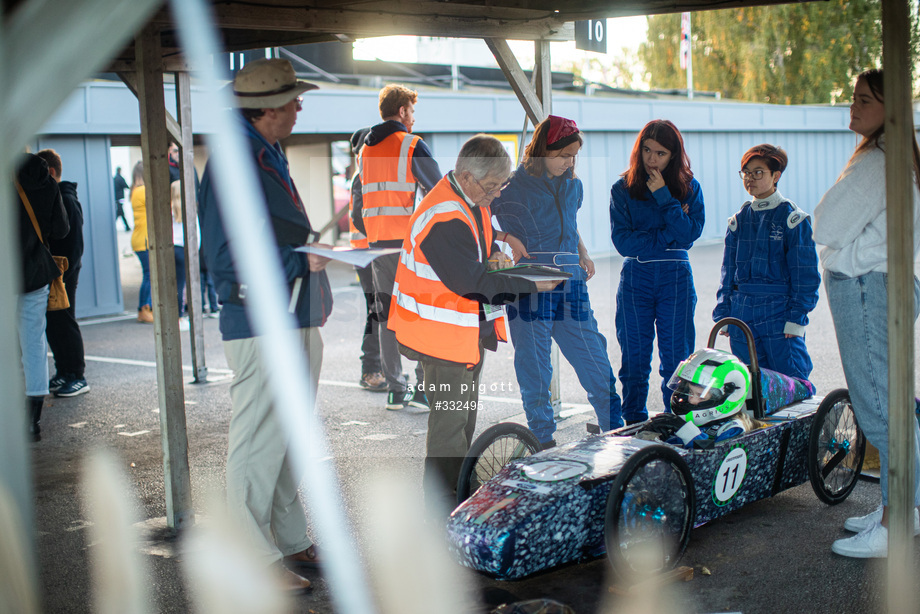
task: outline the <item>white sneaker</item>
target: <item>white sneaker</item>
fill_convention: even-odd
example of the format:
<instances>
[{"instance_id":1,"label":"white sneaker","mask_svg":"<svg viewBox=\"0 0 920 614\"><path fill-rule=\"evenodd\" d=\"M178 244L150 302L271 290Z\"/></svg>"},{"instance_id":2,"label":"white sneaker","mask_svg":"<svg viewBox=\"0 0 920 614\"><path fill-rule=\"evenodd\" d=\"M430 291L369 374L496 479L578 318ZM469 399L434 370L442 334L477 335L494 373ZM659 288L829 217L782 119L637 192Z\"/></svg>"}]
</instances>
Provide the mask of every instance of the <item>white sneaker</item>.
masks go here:
<instances>
[{"instance_id":1,"label":"white sneaker","mask_svg":"<svg viewBox=\"0 0 920 614\"><path fill-rule=\"evenodd\" d=\"M831 550L835 553L844 556L854 558L886 558L888 553L888 529L879 523L875 523L865 530L851 537L837 540L833 542Z\"/></svg>"},{"instance_id":2,"label":"white sneaker","mask_svg":"<svg viewBox=\"0 0 920 614\"><path fill-rule=\"evenodd\" d=\"M849 531L856 533L860 533L874 524L880 523L883 511L883 507L880 503L878 508L872 512L866 515L857 517L852 517L847 519L844 524L844 528ZM914 512L914 536L920 535L920 513L915 507Z\"/></svg>"},{"instance_id":3,"label":"white sneaker","mask_svg":"<svg viewBox=\"0 0 920 614\"><path fill-rule=\"evenodd\" d=\"M188 318L179 318L178 329L180 331L190 331L190 323Z\"/></svg>"}]
</instances>

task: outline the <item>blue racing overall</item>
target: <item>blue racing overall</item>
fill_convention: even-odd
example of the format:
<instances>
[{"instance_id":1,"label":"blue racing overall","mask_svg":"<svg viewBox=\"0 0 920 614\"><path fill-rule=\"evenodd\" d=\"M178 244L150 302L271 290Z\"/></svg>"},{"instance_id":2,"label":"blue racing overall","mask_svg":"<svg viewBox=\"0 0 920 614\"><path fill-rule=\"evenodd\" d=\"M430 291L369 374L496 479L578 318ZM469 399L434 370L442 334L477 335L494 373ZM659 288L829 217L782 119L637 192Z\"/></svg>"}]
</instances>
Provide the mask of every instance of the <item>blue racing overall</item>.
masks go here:
<instances>
[{"instance_id":1,"label":"blue racing overall","mask_svg":"<svg viewBox=\"0 0 920 614\"><path fill-rule=\"evenodd\" d=\"M653 342L657 332L663 405L664 411L670 411L671 390L666 385L678 364L693 352L695 339L694 316L696 295L687 251L701 234L705 217L703 197L699 183L692 178L686 198L679 200L672 196L666 185L652 193L646 187L643 199L635 199L630 195L624 179L620 179L611 189L610 212L613 244L624 258L618 291L615 322L617 338L622 352L622 362L619 374L623 389L623 417L630 424L648 419L647 401Z\"/></svg>"},{"instance_id":2,"label":"blue racing overall","mask_svg":"<svg viewBox=\"0 0 920 614\"><path fill-rule=\"evenodd\" d=\"M492 204L492 210L503 230L520 239L533 258L522 263L555 265L573 276L553 291L527 295L507 309L509 326L515 351L515 370L529 427L543 444L551 441L556 428L550 397L552 370L550 355L551 340L556 340L562 354L573 367L596 413L601 429L608 430L622 426L620 399L615 388L616 380L609 361L606 339L600 334L588 296L585 271L578 264L578 236L576 217L583 200L583 185L570 170L560 177L533 177L521 165L515 172L509 185Z\"/></svg>"},{"instance_id":3,"label":"blue racing overall","mask_svg":"<svg viewBox=\"0 0 920 614\"><path fill-rule=\"evenodd\" d=\"M728 221L720 284L713 316L715 321L731 316L743 321L752 329L759 366L790 376L807 380L813 366L805 345L804 333L809 313L817 305L820 280L817 255L809 216L777 191L766 199L748 202ZM728 328L732 352L746 363L751 363L745 336L736 326Z\"/></svg>"}]
</instances>

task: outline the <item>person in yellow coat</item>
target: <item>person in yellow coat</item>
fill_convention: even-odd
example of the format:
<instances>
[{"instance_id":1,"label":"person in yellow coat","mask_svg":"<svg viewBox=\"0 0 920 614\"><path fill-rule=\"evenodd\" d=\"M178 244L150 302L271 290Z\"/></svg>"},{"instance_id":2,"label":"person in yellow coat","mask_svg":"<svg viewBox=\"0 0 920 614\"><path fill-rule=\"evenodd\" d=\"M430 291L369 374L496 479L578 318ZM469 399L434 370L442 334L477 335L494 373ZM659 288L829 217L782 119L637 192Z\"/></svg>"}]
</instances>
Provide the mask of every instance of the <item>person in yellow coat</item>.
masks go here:
<instances>
[{"instance_id":1,"label":"person in yellow coat","mask_svg":"<svg viewBox=\"0 0 920 614\"><path fill-rule=\"evenodd\" d=\"M141 264L143 275L138 297L138 321L144 323L153 323L149 260L147 242L146 195L143 172L143 162L138 162L133 169L130 196L134 218L134 227L131 238L131 245Z\"/></svg>"}]
</instances>

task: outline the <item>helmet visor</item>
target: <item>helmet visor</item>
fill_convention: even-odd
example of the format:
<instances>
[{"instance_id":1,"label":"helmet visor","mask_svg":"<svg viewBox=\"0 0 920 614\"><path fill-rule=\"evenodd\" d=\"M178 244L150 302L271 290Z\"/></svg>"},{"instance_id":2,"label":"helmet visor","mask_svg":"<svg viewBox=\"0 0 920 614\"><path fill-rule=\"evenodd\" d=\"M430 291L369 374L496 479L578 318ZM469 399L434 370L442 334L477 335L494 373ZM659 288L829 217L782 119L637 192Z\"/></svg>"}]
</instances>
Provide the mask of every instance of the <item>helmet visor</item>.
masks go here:
<instances>
[{"instance_id":1,"label":"helmet visor","mask_svg":"<svg viewBox=\"0 0 920 614\"><path fill-rule=\"evenodd\" d=\"M674 391L671 398L671 407L674 414L684 415L692 411L708 409L719 406L723 402L726 395L722 389L712 386L712 381L707 384L696 383L674 374L667 385Z\"/></svg>"}]
</instances>

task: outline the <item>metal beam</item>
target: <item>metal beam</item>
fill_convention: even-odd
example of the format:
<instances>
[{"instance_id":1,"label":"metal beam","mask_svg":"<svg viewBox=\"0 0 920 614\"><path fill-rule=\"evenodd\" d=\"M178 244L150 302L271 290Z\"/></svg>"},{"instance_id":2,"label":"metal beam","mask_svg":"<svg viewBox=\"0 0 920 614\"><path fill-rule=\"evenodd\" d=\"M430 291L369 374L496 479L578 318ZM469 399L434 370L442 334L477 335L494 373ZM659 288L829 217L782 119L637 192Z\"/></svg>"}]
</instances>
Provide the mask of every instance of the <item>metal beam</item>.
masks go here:
<instances>
[{"instance_id":1,"label":"metal beam","mask_svg":"<svg viewBox=\"0 0 920 614\"><path fill-rule=\"evenodd\" d=\"M168 144L159 30L156 26L147 25L135 39L137 67L137 89L141 123L141 146L143 155L146 192L146 210L148 230L148 251L150 261L158 390L166 493L166 518L169 528L179 529L195 521L191 498L181 356L181 341L178 329L178 310L171 214L169 207L169 177L166 159Z\"/></svg>"},{"instance_id":2,"label":"metal beam","mask_svg":"<svg viewBox=\"0 0 920 614\"><path fill-rule=\"evenodd\" d=\"M535 58L534 71L536 76L535 87L535 91L543 107L544 116L549 116L552 112L552 75L550 51L550 45L548 41L543 40L534 41L535 51Z\"/></svg>"},{"instance_id":3,"label":"metal beam","mask_svg":"<svg viewBox=\"0 0 920 614\"><path fill-rule=\"evenodd\" d=\"M521 103L531 122L536 125L546 117L543 107L533 87L528 81L516 58L504 38L484 38L486 43L496 59L505 76Z\"/></svg>"},{"instance_id":4,"label":"metal beam","mask_svg":"<svg viewBox=\"0 0 920 614\"><path fill-rule=\"evenodd\" d=\"M185 239L186 293L190 325L191 355L195 383L204 383L207 379L208 371L205 361L204 333L202 323L202 303L199 258L196 176L194 161L190 77L188 72L176 72L175 76L176 90L176 99L181 131L181 137L177 144L180 151L179 163L182 189L182 208Z\"/></svg>"},{"instance_id":5,"label":"metal beam","mask_svg":"<svg viewBox=\"0 0 920 614\"><path fill-rule=\"evenodd\" d=\"M910 37L910 16L906 0L882 0L885 120L886 202L888 249L888 298L889 476L889 507L888 612L911 611L916 609L913 547L914 479L913 470L916 424L914 414L914 299L913 268L914 250L913 153L914 135L911 99L909 47Z\"/></svg>"}]
</instances>

